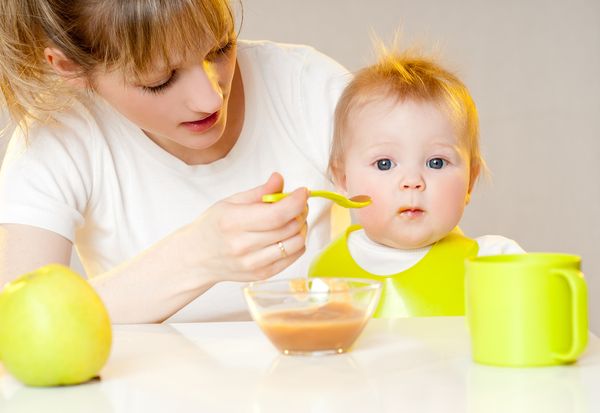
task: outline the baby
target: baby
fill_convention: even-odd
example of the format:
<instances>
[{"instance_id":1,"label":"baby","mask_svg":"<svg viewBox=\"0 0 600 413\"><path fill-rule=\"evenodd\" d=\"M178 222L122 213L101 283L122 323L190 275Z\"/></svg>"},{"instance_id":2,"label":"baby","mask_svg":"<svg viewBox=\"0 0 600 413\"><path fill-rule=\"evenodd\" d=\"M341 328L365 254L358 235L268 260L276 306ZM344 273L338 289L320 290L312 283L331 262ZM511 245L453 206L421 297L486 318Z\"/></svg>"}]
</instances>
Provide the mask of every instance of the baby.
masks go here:
<instances>
[{"instance_id":1,"label":"baby","mask_svg":"<svg viewBox=\"0 0 600 413\"><path fill-rule=\"evenodd\" d=\"M372 197L372 205L356 210L354 218L360 224L350 226L341 237L330 244L312 263L308 276L353 277L376 279L383 282L383 291L375 317L464 315L464 260L473 256L524 252L514 241L500 236L486 236L474 239L465 236L457 226L469 201L474 184L485 165L480 152L477 110L468 90L460 80L431 59L405 54L384 52L378 63L359 71L343 93L336 108L334 137L329 164L330 171L338 188L349 195L366 194Z\"/></svg>"}]
</instances>

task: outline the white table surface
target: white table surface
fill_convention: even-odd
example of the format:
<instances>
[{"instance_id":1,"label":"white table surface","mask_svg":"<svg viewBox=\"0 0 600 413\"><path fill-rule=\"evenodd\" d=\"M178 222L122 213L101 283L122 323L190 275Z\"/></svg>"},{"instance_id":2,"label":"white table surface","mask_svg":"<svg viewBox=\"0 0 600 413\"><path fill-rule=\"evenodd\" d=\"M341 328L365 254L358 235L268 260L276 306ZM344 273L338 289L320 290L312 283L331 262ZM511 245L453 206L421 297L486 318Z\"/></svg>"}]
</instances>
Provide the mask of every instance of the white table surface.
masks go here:
<instances>
[{"instance_id":1,"label":"white table surface","mask_svg":"<svg viewBox=\"0 0 600 413\"><path fill-rule=\"evenodd\" d=\"M349 354L316 357L282 356L274 349L255 324L248 322L114 326L113 353L101 373L102 380L77 386L53 388L31 388L23 386L0 368L0 413L151 412L171 413L188 412L479 412L541 413L600 412L600 340L592 335L586 352L575 365L521 369L482 366L471 362L465 318L460 317L399 319L394 321L372 320Z\"/></svg>"}]
</instances>

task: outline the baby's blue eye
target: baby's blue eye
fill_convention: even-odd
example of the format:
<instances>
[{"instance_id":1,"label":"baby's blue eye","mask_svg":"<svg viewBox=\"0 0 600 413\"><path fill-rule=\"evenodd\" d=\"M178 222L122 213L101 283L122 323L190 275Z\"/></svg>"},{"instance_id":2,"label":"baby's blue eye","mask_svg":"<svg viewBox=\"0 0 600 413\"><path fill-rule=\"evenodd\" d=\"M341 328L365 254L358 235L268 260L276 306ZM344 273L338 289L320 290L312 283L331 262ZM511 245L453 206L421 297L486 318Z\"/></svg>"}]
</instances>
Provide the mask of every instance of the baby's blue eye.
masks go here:
<instances>
[{"instance_id":1,"label":"baby's blue eye","mask_svg":"<svg viewBox=\"0 0 600 413\"><path fill-rule=\"evenodd\" d=\"M436 169L442 169L447 163L447 161L443 159L439 158L434 158L427 161L427 165L429 168Z\"/></svg>"},{"instance_id":2,"label":"baby's blue eye","mask_svg":"<svg viewBox=\"0 0 600 413\"><path fill-rule=\"evenodd\" d=\"M375 162L378 169L383 171L390 170L393 166L393 162L389 159L381 159Z\"/></svg>"}]
</instances>

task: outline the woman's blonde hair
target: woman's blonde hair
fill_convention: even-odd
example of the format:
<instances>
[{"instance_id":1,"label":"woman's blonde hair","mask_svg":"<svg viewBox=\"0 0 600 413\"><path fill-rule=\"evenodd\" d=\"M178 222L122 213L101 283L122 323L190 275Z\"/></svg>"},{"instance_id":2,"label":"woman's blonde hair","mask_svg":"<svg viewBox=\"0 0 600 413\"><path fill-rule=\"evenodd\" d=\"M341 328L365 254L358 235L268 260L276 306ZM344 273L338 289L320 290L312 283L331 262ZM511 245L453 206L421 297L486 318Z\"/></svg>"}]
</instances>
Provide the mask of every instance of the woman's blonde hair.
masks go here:
<instances>
[{"instance_id":1,"label":"woman's blonde hair","mask_svg":"<svg viewBox=\"0 0 600 413\"><path fill-rule=\"evenodd\" d=\"M63 107L73 95L72 90L60 76L56 74L45 60L44 49L50 46L57 48L79 68L76 76L90 77L96 68L123 69L133 77L137 77L151 69L158 61L168 66L175 49L182 52L176 58L185 58L187 53L192 53L207 47L212 48L234 31L233 14L228 0L9 0L3 0L0 5L0 86L5 103L14 121L21 124L32 118L43 120L51 118L52 112Z\"/></svg>"},{"instance_id":2,"label":"woman's blonde hair","mask_svg":"<svg viewBox=\"0 0 600 413\"><path fill-rule=\"evenodd\" d=\"M461 144L467 149L470 161L470 191L482 170L486 168L480 151L478 117L476 106L466 86L453 74L443 68L431 58L423 57L420 53L412 51L399 52L390 50L379 44L379 58L376 64L367 67L357 72L342 94L336 108L333 140L329 163L330 172L336 180L344 165L344 161L348 119L355 112L371 102L391 98L399 102L410 100L439 103L445 106L455 123Z\"/></svg>"}]
</instances>

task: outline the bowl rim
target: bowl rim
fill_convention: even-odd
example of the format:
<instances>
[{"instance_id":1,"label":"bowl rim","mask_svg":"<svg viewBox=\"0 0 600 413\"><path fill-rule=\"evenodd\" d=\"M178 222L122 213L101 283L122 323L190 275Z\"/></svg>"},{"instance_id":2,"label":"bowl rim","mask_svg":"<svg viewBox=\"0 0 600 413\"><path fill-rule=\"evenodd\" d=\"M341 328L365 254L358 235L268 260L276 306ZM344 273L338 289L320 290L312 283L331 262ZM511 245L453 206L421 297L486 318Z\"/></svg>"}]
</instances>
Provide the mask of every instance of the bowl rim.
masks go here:
<instances>
[{"instance_id":1,"label":"bowl rim","mask_svg":"<svg viewBox=\"0 0 600 413\"><path fill-rule=\"evenodd\" d=\"M383 283L381 281L367 278L349 277L296 277L294 278L286 278L273 280L269 279L249 282L243 288L244 293L250 295L255 295L257 294L273 296L285 296L291 294L309 294L312 296L316 296L338 294L346 294L350 292L357 292L373 290L377 291L383 287ZM348 290L340 291L291 291L293 290L278 291L266 289L255 290L253 287L266 286L278 284L289 283L295 280L301 280L305 281L316 280L341 280L362 283L365 285L352 287Z\"/></svg>"}]
</instances>

